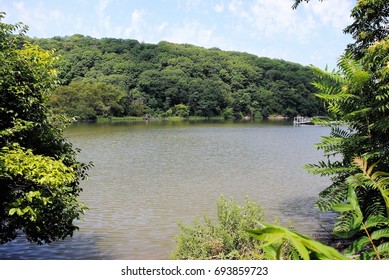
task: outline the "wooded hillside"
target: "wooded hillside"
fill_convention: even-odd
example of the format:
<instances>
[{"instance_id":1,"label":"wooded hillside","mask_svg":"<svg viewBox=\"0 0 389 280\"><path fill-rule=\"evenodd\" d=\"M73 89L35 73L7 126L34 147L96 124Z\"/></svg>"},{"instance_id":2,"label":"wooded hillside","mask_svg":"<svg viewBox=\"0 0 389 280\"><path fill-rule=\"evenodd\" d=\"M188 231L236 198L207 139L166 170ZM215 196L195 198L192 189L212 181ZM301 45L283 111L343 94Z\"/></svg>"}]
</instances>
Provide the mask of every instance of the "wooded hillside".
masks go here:
<instances>
[{"instance_id":1,"label":"wooded hillside","mask_svg":"<svg viewBox=\"0 0 389 280\"><path fill-rule=\"evenodd\" d=\"M185 117L189 115L193 116L212 117L216 116L240 118L247 116L258 118L267 117L274 114L287 116L304 115L310 116L323 114L324 108L314 95L315 90L311 83L314 77L311 69L295 63L261 57L245 53L208 49L186 44L182 45L165 42L154 44L139 43L135 40L114 39L110 38L96 39L77 34L69 37L56 37L49 39L30 39L45 49L55 49L60 58L58 62L59 74L62 84L51 97L50 103L56 112L77 116L83 119L93 119L99 116L169 116L176 115Z\"/></svg>"}]
</instances>

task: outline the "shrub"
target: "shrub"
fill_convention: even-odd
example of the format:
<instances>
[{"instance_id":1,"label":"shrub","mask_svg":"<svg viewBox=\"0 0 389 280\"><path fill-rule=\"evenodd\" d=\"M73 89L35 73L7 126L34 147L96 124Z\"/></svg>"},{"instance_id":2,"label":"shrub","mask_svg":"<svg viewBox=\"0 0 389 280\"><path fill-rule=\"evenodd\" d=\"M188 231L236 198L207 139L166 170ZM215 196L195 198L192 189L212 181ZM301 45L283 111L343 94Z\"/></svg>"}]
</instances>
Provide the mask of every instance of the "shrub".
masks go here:
<instances>
[{"instance_id":1,"label":"shrub","mask_svg":"<svg viewBox=\"0 0 389 280\"><path fill-rule=\"evenodd\" d=\"M172 259L191 260L198 259L202 260L213 259L222 259L226 260L231 259L263 259L262 252L260 248L260 242L249 236L245 229L256 228L257 222L263 220L263 214L262 207L258 204L250 201L246 198L244 205L240 206L232 199L229 200L222 196L217 202L217 222L205 215L202 220L195 219L192 225L186 225L179 222L180 231L176 237L176 247L171 256Z\"/></svg>"}]
</instances>

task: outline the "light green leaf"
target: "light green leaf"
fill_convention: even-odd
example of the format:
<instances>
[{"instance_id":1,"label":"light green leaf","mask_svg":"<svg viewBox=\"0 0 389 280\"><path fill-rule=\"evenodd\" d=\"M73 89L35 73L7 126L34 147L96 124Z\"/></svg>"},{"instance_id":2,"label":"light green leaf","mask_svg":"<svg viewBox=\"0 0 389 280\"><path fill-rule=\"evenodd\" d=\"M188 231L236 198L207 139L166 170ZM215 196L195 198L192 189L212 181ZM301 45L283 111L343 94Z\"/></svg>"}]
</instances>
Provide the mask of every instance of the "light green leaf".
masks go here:
<instances>
[{"instance_id":1,"label":"light green leaf","mask_svg":"<svg viewBox=\"0 0 389 280\"><path fill-rule=\"evenodd\" d=\"M310 258L309 253L306 247L301 243L299 239L294 237L295 236L289 236L289 240L296 249L301 256L304 260L309 260Z\"/></svg>"},{"instance_id":2,"label":"light green leaf","mask_svg":"<svg viewBox=\"0 0 389 280\"><path fill-rule=\"evenodd\" d=\"M387 252L389 252L389 242L384 242L386 243L381 244L378 246L377 247L378 252L381 254Z\"/></svg>"},{"instance_id":3,"label":"light green leaf","mask_svg":"<svg viewBox=\"0 0 389 280\"><path fill-rule=\"evenodd\" d=\"M351 204L339 203L337 204L336 204L331 208L335 211L342 212L352 211L354 209L352 205Z\"/></svg>"},{"instance_id":4,"label":"light green leaf","mask_svg":"<svg viewBox=\"0 0 389 280\"><path fill-rule=\"evenodd\" d=\"M371 235L371 237L373 240L377 240L381 238L389 238L389 228L384 228L386 229L382 229L374 231Z\"/></svg>"}]
</instances>

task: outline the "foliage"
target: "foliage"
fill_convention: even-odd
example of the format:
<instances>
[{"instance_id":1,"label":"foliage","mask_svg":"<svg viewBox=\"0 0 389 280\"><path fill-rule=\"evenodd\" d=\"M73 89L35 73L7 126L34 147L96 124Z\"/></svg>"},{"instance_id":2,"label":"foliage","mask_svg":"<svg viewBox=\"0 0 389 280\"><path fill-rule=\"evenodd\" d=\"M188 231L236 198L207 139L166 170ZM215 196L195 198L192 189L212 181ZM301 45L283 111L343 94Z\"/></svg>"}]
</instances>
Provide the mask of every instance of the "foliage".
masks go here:
<instances>
[{"instance_id":1,"label":"foliage","mask_svg":"<svg viewBox=\"0 0 389 280\"><path fill-rule=\"evenodd\" d=\"M353 241L348 252L359 254L359 258L380 258L388 246L386 234L389 216L387 205L388 198L386 172L389 168L389 137L388 133L389 123L389 86L389 30L387 29L389 12L389 1L381 1L359 0L351 14L355 21L344 30L353 36L356 41L348 46L346 52L338 61L339 71L329 72L313 67L318 77L318 81L314 84L321 92L316 95L324 101L329 112L329 119L321 120L321 124L332 125L330 136L324 137L316 147L322 150L327 160L306 167L315 174L330 176L333 184L320 193L322 199L317 204L321 210L334 210L340 213L334 228L335 234ZM368 169L368 162L373 162ZM381 171L373 173L373 169Z\"/></svg>"},{"instance_id":2,"label":"foliage","mask_svg":"<svg viewBox=\"0 0 389 280\"><path fill-rule=\"evenodd\" d=\"M317 205L323 210L330 210L335 204L347 199L347 189L346 178L358 172L358 168L353 163L353 159L358 155L369 154L372 161L376 161L378 170L388 170L389 164L388 144L389 139L388 130L389 125L388 112L388 95L389 70L386 65L389 61L389 40L383 40L369 47L363 60L359 62L346 53L339 61L340 72L329 73L316 68L315 69L321 79L315 84L321 91L319 97L325 100L332 118L327 120L328 125L334 120L339 120L346 124L346 127L333 126L329 137L324 137L316 147L323 150L328 162L308 165L308 170L316 174L332 176L333 184L321 193L322 199ZM367 212L370 208L369 203L377 200L380 194L373 191L358 191L358 200L365 205L362 210L365 217L369 216Z\"/></svg>"},{"instance_id":3,"label":"foliage","mask_svg":"<svg viewBox=\"0 0 389 280\"><path fill-rule=\"evenodd\" d=\"M99 82L90 83L82 82L72 82L70 85L57 88L55 92L49 97L48 102L49 106L52 107L55 113L64 114L86 120L93 120L99 117L106 117L111 116L118 117L124 115L124 104L125 94L112 85L106 84Z\"/></svg>"},{"instance_id":4,"label":"foliage","mask_svg":"<svg viewBox=\"0 0 389 280\"><path fill-rule=\"evenodd\" d=\"M189 117L190 111L190 107L183 104L176 104L172 109L172 114L175 116L186 118Z\"/></svg>"},{"instance_id":5,"label":"foliage","mask_svg":"<svg viewBox=\"0 0 389 280\"><path fill-rule=\"evenodd\" d=\"M85 178L88 166L76 161L76 154L71 145L62 135L64 118L52 115L44 103L57 83L57 73L54 66L58 58L50 51L44 51L39 47L25 42L24 34L27 28L21 24L5 24L0 21L0 164L0 243L5 243L14 239L20 234L24 235L28 240L38 243L49 242L69 236L77 228L74 224L74 220L78 220L86 208L77 198L82 189L79 185L80 180ZM0 13L0 20L4 17L4 13Z\"/></svg>"},{"instance_id":6,"label":"foliage","mask_svg":"<svg viewBox=\"0 0 389 280\"><path fill-rule=\"evenodd\" d=\"M264 223L259 223L262 229L250 230L246 230L250 235L256 239L264 243L261 247L264 251L266 255L266 259L273 260L278 260L282 259L282 256L286 254L288 259L299 259L308 260L312 259L331 260L342 260L349 259L344 255L343 255L333 248L325 245L304 235L280 226ZM283 253L285 246L287 252Z\"/></svg>"},{"instance_id":7,"label":"foliage","mask_svg":"<svg viewBox=\"0 0 389 280\"><path fill-rule=\"evenodd\" d=\"M257 259L263 258L261 251L259 242L257 242L246 233L244 229L256 227L257 221L263 220L263 213L260 205L246 200L244 205L240 206L232 199L228 200L222 196L217 202L217 223L205 215L202 220L195 220L192 226L190 226L179 223L180 231L176 238L176 247L172 255L172 259Z\"/></svg>"},{"instance_id":8,"label":"foliage","mask_svg":"<svg viewBox=\"0 0 389 280\"><path fill-rule=\"evenodd\" d=\"M332 205L332 210L342 213L340 214L334 228L334 233L340 237L349 238L353 238L351 243L344 251L343 255L333 248L313 240L306 236L279 226L264 223L260 223L261 229L251 229L246 231L253 237L263 242L262 248L266 255L266 259L280 259L284 256L291 259L302 259L306 260L313 259L347 259L351 258L368 259L389 259L389 173L378 171L374 172L374 168L377 164L368 165L368 158L362 158L358 157L354 159L354 164L361 172L351 175L346 179L347 187L347 200ZM366 202L360 200L358 196L361 191L364 192L377 191L380 195L379 199L372 197L368 204L370 211L363 211L363 207Z\"/></svg>"},{"instance_id":9,"label":"foliage","mask_svg":"<svg viewBox=\"0 0 389 280\"><path fill-rule=\"evenodd\" d=\"M232 110L232 114L226 114L238 118L247 116L254 117L267 117L273 114L293 116L298 114L311 116L323 114L324 108L314 95L315 88L310 84L314 76L310 68L281 60L259 57L245 53L223 51L215 49L206 49L190 45L182 45L165 42L154 44L140 43L134 40L126 40L109 38L97 39L80 35L75 35L68 37L56 37L49 39L29 39L45 49L56 49L61 58L57 63L60 78L64 89L59 88L52 97L63 100L63 93L68 92L70 100L76 93L70 90L75 82L85 85L105 84L113 86L126 96L115 103L123 107L119 114L135 116L160 116L169 115L175 106L181 104L189 107L189 115L207 117L222 116ZM94 111L89 102L81 102L75 111L73 105L68 107L66 102L54 102L52 105L55 110L67 112L70 116L80 115L79 109L86 112ZM113 112L106 112L111 116Z\"/></svg>"},{"instance_id":10,"label":"foliage","mask_svg":"<svg viewBox=\"0 0 389 280\"><path fill-rule=\"evenodd\" d=\"M370 259L374 258L381 259L382 257L389 258L389 173L378 171L374 172L374 168L378 163L368 165L368 157L358 157L354 159L354 163L362 172L349 176L346 181L348 186L347 204L343 202L333 205L332 209L341 213L334 228L334 233L339 236L347 238L353 238L355 239L346 251L349 254L358 254L363 259ZM363 201L360 194L366 192L372 194L369 201Z\"/></svg>"},{"instance_id":11,"label":"foliage","mask_svg":"<svg viewBox=\"0 0 389 280\"><path fill-rule=\"evenodd\" d=\"M340 213L333 230L336 235L350 240L351 244L344 253L360 259L376 259L389 258L389 173L385 172L389 169L388 131L389 125L388 111L389 85L389 32L388 27L389 1L359 0L352 12L354 23L345 29L345 33L350 33L356 41L348 46L346 53L338 61L339 71L328 72L313 66L319 80L313 84L320 92L316 95L323 100L329 112L329 119L320 119L320 123L331 126L330 136L325 136L316 147L322 150L327 160L314 164L307 165L308 171L325 176L331 176L333 184L320 193L322 198L317 204L321 210L332 210ZM283 239L289 240L299 254L291 256L305 259L309 258L309 245L295 242L301 235L271 226L258 231L250 231L261 240L269 240L268 246L271 252L275 252L277 242ZM324 253L328 248L316 247L313 251L320 254ZM294 5L295 9L304 0L296 0ZM327 258L326 255L315 255L320 258Z\"/></svg>"},{"instance_id":12,"label":"foliage","mask_svg":"<svg viewBox=\"0 0 389 280\"><path fill-rule=\"evenodd\" d=\"M368 50L370 46L388 37L389 13L389 5L387 0L359 0L351 13L351 15L354 19L353 23L344 29L345 32L352 35L352 36L355 41L347 46L348 52L352 53L355 59L361 59L365 54L366 50Z\"/></svg>"}]
</instances>

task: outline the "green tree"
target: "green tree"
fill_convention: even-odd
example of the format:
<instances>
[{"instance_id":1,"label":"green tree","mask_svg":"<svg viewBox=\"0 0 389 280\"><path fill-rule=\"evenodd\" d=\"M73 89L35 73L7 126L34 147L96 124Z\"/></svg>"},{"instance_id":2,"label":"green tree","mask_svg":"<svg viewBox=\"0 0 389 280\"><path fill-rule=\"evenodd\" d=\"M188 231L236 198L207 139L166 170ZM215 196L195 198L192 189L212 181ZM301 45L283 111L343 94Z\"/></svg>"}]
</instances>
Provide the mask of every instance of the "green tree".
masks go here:
<instances>
[{"instance_id":1,"label":"green tree","mask_svg":"<svg viewBox=\"0 0 389 280\"><path fill-rule=\"evenodd\" d=\"M377 170L387 172L389 168L389 136L388 132L389 126L389 70L387 66L389 62L389 39L384 39L370 46L361 60L357 61L349 54L345 54L339 61L340 72L334 73L329 73L316 68L320 80L315 85L322 91L317 95L325 101L332 117L323 123L338 121L348 126L332 126L330 137L324 137L317 147L324 151L327 160L307 166L314 174L329 175L332 179L332 184L320 194L322 198L317 205L323 210L337 210L336 206L341 202L349 200L349 194L347 180L358 172L358 166L353 165L355 158L362 157L367 159L369 164ZM362 222L366 222L372 217L384 217L389 223L389 213L386 206L389 195L387 190L388 184L383 187L384 192L370 184L355 184L354 188L361 211ZM354 238L363 233L355 229L354 216L347 211L339 211L340 215L334 229L335 234L348 238Z\"/></svg>"},{"instance_id":2,"label":"green tree","mask_svg":"<svg viewBox=\"0 0 389 280\"><path fill-rule=\"evenodd\" d=\"M172 112L175 116L186 118L189 117L190 112L190 108L187 106L183 104L178 104L174 106Z\"/></svg>"},{"instance_id":3,"label":"green tree","mask_svg":"<svg viewBox=\"0 0 389 280\"><path fill-rule=\"evenodd\" d=\"M387 27L389 15L389 1L359 0L351 13L354 21L344 32L351 33L356 42L347 47L346 52L338 61L339 71L329 72L313 67L319 78L315 85L321 92L316 95L325 102L328 109L330 118L321 122L332 126L330 136L323 137L317 148L323 150L326 160L307 166L310 171L316 174L331 176L332 184L319 194L323 197L317 204L323 211L334 210L340 213L334 228L334 233L342 237L355 240L349 249L350 253L359 253L361 258L379 258L388 253L389 223L389 189L387 175L389 168L389 86L389 31ZM372 255L367 248L370 245L374 250Z\"/></svg>"},{"instance_id":4,"label":"green tree","mask_svg":"<svg viewBox=\"0 0 389 280\"><path fill-rule=\"evenodd\" d=\"M50 97L48 103L56 113L65 114L71 117L76 117L83 120L93 120L99 117L123 116L124 112L124 103L125 94L112 85L99 82L92 82L92 83L81 81L79 82L72 82L71 85L58 87Z\"/></svg>"},{"instance_id":5,"label":"green tree","mask_svg":"<svg viewBox=\"0 0 389 280\"><path fill-rule=\"evenodd\" d=\"M29 241L40 243L49 242L71 236L78 227L73 223L80 218L86 208L77 198L82 190L79 184L84 177L89 166L76 161L76 153L72 146L62 135L63 125L59 125L64 120L52 115L45 104L46 99L56 84L57 79L54 65L57 59L51 51L44 51L37 46L25 43L24 34L27 29L23 24L6 24L1 21L5 14L0 12L0 137L0 243L6 243L16 238L19 234L23 234Z\"/></svg>"},{"instance_id":6,"label":"green tree","mask_svg":"<svg viewBox=\"0 0 389 280\"><path fill-rule=\"evenodd\" d=\"M186 44L182 45L165 42L161 42L156 45L140 43L134 40L112 39L108 38L98 39L80 35L74 35L69 37L56 37L49 39L29 39L46 49L55 48L62 59L57 62L58 74L62 84L66 86L76 82L101 83L113 85L127 95L123 100L124 114L140 116L148 115L157 116L167 115L169 109L179 104L190 106L190 115L197 115L207 117L218 116L231 111L226 108L234 108L234 115L239 118L246 115L267 116L271 114L293 114L316 115L324 110L313 94L315 90L310 84L313 78L313 72L308 68L297 64L275 59L262 58L244 53L223 51L216 49L206 49ZM94 108L87 108L82 104L85 113L93 112ZM274 88L278 90L269 98L268 92ZM63 104L57 103L59 107L54 109L60 111ZM287 85L275 87L278 83Z\"/></svg>"}]
</instances>

